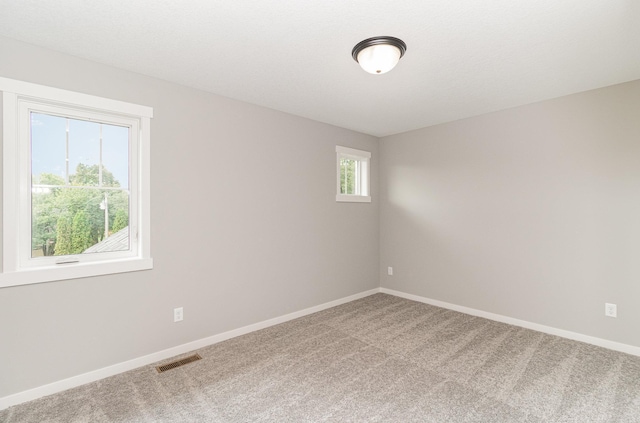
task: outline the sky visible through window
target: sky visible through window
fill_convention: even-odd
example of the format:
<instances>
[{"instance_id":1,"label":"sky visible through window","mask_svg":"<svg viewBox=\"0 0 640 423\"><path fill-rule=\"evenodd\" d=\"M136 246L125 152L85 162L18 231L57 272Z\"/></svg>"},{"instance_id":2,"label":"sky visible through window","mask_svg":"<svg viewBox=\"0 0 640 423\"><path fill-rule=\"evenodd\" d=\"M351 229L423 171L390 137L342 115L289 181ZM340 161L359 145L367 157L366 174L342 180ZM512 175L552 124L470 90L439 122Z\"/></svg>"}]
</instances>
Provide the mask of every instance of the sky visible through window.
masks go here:
<instances>
[{"instance_id":1,"label":"sky visible through window","mask_svg":"<svg viewBox=\"0 0 640 423\"><path fill-rule=\"evenodd\" d=\"M129 189L128 160L128 132L129 128L118 126L74 119L68 119L69 129L69 173L74 174L79 163L87 165L98 165L100 161L100 126L102 126L102 161L103 167L112 173L122 188ZM32 143L32 173L35 177L46 172L66 179L66 132L67 118L39 113L32 113L31 119Z\"/></svg>"}]
</instances>

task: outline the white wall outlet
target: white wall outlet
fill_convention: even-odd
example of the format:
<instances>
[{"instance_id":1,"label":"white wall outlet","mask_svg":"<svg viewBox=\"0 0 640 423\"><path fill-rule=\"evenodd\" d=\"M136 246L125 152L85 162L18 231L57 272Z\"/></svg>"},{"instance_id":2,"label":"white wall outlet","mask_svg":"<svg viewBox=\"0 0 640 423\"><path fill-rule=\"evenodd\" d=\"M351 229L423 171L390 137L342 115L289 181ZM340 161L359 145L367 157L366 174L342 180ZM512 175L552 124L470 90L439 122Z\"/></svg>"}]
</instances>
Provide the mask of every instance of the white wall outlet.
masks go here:
<instances>
[{"instance_id":1,"label":"white wall outlet","mask_svg":"<svg viewBox=\"0 0 640 423\"><path fill-rule=\"evenodd\" d=\"M617 318L617 304L605 303L605 316Z\"/></svg>"},{"instance_id":2,"label":"white wall outlet","mask_svg":"<svg viewBox=\"0 0 640 423\"><path fill-rule=\"evenodd\" d=\"M178 307L180 308L174 308L174 322L178 322L183 320L183 307Z\"/></svg>"},{"instance_id":3,"label":"white wall outlet","mask_svg":"<svg viewBox=\"0 0 640 423\"><path fill-rule=\"evenodd\" d=\"M388 267L388 275L392 276L393 274L393 267Z\"/></svg>"}]
</instances>

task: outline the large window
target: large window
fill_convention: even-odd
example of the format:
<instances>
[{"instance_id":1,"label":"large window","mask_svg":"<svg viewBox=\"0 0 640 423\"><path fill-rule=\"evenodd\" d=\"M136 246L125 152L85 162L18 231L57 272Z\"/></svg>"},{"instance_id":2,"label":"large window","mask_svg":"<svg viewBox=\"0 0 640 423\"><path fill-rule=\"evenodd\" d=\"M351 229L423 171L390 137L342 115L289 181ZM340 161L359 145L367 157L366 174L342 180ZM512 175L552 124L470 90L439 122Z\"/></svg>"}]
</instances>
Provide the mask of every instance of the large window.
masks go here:
<instances>
[{"instance_id":1,"label":"large window","mask_svg":"<svg viewBox=\"0 0 640 423\"><path fill-rule=\"evenodd\" d=\"M371 200L369 189L369 165L371 153L346 147L336 146L337 164L337 189L336 200L343 202L370 202Z\"/></svg>"},{"instance_id":2,"label":"large window","mask_svg":"<svg viewBox=\"0 0 640 423\"><path fill-rule=\"evenodd\" d=\"M149 129L152 108L0 78L0 88L3 92L3 266L0 276L0 286L6 286L146 269L152 266L149 250Z\"/></svg>"}]
</instances>

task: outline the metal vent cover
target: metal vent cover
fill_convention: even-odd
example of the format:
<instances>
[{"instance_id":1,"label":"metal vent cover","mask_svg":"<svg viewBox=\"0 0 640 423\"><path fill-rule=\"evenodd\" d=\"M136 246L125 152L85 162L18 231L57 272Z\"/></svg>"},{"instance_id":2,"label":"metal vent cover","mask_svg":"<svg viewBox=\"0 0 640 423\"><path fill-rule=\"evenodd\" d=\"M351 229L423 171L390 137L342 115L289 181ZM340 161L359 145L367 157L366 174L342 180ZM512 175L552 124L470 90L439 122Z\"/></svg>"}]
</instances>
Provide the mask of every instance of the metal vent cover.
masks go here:
<instances>
[{"instance_id":1,"label":"metal vent cover","mask_svg":"<svg viewBox=\"0 0 640 423\"><path fill-rule=\"evenodd\" d=\"M190 363L195 361L202 360L198 353L190 356L159 366L156 366L158 373L162 373L168 370L176 368Z\"/></svg>"}]
</instances>

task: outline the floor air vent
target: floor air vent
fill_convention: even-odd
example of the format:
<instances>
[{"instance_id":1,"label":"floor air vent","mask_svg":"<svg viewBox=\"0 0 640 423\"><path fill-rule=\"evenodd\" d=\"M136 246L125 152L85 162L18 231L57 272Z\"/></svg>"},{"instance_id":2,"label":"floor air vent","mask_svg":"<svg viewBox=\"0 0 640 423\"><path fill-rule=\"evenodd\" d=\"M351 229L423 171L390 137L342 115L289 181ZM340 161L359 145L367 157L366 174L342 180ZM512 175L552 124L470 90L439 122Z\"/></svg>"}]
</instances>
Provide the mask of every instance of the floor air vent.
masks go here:
<instances>
[{"instance_id":1,"label":"floor air vent","mask_svg":"<svg viewBox=\"0 0 640 423\"><path fill-rule=\"evenodd\" d=\"M158 373L162 373L168 370L182 366L201 359L201 357L197 354L192 355L182 359L159 366L156 367Z\"/></svg>"}]
</instances>

